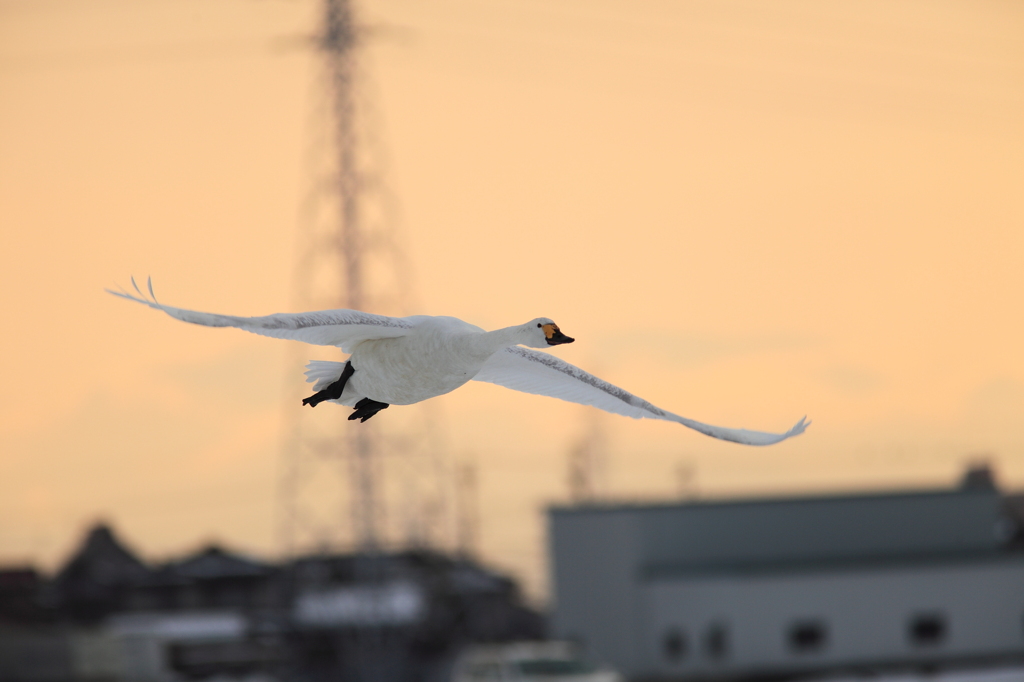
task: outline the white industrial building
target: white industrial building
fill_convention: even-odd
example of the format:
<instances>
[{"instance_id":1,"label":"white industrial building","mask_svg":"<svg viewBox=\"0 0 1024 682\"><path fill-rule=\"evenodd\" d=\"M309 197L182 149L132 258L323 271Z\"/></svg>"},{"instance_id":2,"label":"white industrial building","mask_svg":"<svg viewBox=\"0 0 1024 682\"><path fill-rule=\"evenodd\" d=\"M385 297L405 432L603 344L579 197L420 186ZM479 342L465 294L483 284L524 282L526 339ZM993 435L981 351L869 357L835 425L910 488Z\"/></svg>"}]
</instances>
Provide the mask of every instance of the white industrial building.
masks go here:
<instances>
[{"instance_id":1,"label":"white industrial building","mask_svg":"<svg viewBox=\"0 0 1024 682\"><path fill-rule=\"evenodd\" d=\"M554 508L549 514L554 576L553 635L580 641L592 656L613 665L633 679L750 678L888 668L957 665L1019 660L1024 656L1024 554L1019 541L1018 526L1001 494L982 475L980 483L955 490L653 505L592 505Z\"/></svg>"}]
</instances>

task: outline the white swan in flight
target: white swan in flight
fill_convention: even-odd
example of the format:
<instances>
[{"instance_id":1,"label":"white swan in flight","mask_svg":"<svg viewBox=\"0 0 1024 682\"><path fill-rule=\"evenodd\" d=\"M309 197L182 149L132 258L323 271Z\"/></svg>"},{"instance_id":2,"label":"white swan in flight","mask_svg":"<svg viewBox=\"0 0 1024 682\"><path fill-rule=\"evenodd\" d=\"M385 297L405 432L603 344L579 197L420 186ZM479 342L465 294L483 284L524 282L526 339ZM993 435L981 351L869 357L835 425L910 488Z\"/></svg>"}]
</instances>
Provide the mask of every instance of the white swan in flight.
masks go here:
<instances>
[{"instance_id":1,"label":"white swan in flight","mask_svg":"<svg viewBox=\"0 0 1024 682\"><path fill-rule=\"evenodd\" d=\"M635 418L649 418L673 421L717 439L750 445L770 445L803 433L808 423L805 417L783 434L713 426L673 414L553 356L521 347L541 348L574 342L549 318L538 318L526 323L489 332L456 318L440 316L391 317L344 309L253 317L241 317L200 312L159 304L149 281L147 298L131 278L138 296L122 291L106 291L162 311L181 321L212 327L234 327L257 334L320 345L337 346L350 355L348 362L311 361L305 374L316 392L302 402L314 407L325 400L356 408L349 418L365 421L390 405L408 405L449 392L474 379L528 393L544 395Z\"/></svg>"}]
</instances>

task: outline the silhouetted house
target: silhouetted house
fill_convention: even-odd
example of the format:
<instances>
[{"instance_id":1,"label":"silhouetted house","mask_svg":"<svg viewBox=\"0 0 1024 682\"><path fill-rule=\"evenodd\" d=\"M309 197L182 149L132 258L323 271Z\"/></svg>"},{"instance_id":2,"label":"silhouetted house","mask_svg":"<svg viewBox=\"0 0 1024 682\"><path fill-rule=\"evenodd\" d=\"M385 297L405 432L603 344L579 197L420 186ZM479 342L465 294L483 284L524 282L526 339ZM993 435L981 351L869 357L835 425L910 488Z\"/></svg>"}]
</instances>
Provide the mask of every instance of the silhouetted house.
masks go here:
<instances>
[{"instance_id":1,"label":"silhouetted house","mask_svg":"<svg viewBox=\"0 0 1024 682\"><path fill-rule=\"evenodd\" d=\"M454 640L484 642L543 635L544 621L536 612L524 606L517 585L508 578L486 570L472 562L429 551L408 551L373 555L347 555L307 558L296 561L291 570L294 591L292 617L298 627L307 629L364 627L381 623L399 625L424 625L425 635L440 635L449 643Z\"/></svg>"},{"instance_id":2,"label":"silhouetted house","mask_svg":"<svg viewBox=\"0 0 1024 682\"><path fill-rule=\"evenodd\" d=\"M553 633L582 641L594 655L635 678L751 678L895 666L933 666L1024 657L1024 557L1015 521L990 478L975 470L961 489L673 504L601 505L553 508L549 515L554 567Z\"/></svg>"},{"instance_id":3,"label":"silhouetted house","mask_svg":"<svg viewBox=\"0 0 1024 682\"><path fill-rule=\"evenodd\" d=\"M29 569L0 570L0 682L116 682L163 682L219 676L262 675L281 680L366 680L368 675L394 682L429 682L446 679L447 666L465 643L542 637L545 628L541 616L523 604L515 583L474 563L428 551L316 556L281 564L268 563L212 545L192 555L153 567L142 562L104 525L89 530L84 542L51 582Z\"/></svg>"},{"instance_id":4,"label":"silhouetted house","mask_svg":"<svg viewBox=\"0 0 1024 682\"><path fill-rule=\"evenodd\" d=\"M144 585L139 586L140 595L135 599L135 605L148 610L192 610L231 609L246 612L280 609L284 598L281 588L280 569L270 564L211 545L195 554L180 560L167 563L152 571Z\"/></svg>"},{"instance_id":5,"label":"silhouetted house","mask_svg":"<svg viewBox=\"0 0 1024 682\"><path fill-rule=\"evenodd\" d=\"M448 667L463 646L471 642L500 641L541 638L545 630L543 618L523 604L515 584L472 563L429 551L412 551L386 554L313 557L297 561L292 568L293 599L290 615L292 649L303 675L309 680L345 680L386 679L396 682L446 680Z\"/></svg>"},{"instance_id":6,"label":"silhouetted house","mask_svg":"<svg viewBox=\"0 0 1024 682\"><path fill-rule=\"evenodd\" d=\"M66 680L70 672L70 651L65 638L54 635L54 629L51 624L55 615L52 609L46 608L44 599L45 581L35 569L28 567L12 567L0 569L0 680Z\"/></svg>"},{"instance_id":7,"label":"silhouetted house","mask_svg":"<svg viewBox=\"0 0 1024 682\"><path fill-rule=\"evenodd\" d=\"M546 636L547 622L536 611L524 605L517 584L508 578L483 569L477 564L467 561L456 561L450 564L445 576L445 594L451 595L451 602L456 610L459 627L467 641L480 642L499 642L520 639L541 639Z\"/></svg>"},{"instance_id":8,"label":"silhouetted house","mask_svg":"<svg viewBox=\"0 0 1024 682\"><path fill-rule=\"evenodd\" d=\"M0 627L4 624L27 624L44 623L52 620L54 613L52 608L47 608L44 597L45 584L42 576L31 566L0 568Z\"/></svg>"},{"instance_id":9,"label":"silhouetted house","mask_svg":"<svg viewBox=\"0 0 1024 682\"><path fill-rule=\"evenodd\" d=\"M56 608L64 616L76 622L95 623L111 613L132 608L132 599L149 578L150 570L118 540L108 526L100 524L89 531L83 544L53 580L53 595Z\"/></svg>"}]
</instances>

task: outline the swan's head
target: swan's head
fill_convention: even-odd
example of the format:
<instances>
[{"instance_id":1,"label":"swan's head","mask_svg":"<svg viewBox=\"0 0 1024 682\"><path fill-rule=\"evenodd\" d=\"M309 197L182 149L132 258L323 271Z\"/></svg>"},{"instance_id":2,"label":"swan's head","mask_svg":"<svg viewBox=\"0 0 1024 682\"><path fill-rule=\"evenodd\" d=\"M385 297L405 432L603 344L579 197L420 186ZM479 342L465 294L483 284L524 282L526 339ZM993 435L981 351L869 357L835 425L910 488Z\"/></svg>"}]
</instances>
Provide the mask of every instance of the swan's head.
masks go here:
<instances>
[{"instance_id":1,"label":"swan's head","mask_svg":"<svg viewBox=\"0 0 1024 682\"><path fill-rule=\"evenodd\" d=\"M572 343L574 339L563 334L555 323L550 318L538 318L528 323L525 328L529 338L524 344L530 347L539 348L544 348L561 344Z\"/></svg>"}]
</instances>

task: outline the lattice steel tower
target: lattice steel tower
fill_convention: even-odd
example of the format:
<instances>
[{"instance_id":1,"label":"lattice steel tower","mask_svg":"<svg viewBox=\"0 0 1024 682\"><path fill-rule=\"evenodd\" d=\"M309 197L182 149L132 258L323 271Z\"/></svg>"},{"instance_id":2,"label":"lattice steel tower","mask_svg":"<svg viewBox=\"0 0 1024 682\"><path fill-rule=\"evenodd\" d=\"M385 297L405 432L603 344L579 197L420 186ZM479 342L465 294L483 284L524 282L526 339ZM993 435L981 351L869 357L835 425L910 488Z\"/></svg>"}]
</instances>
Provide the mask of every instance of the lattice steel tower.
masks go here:
<instances>
[{"instance_id":1,"label":"lattice steel tower","mask_svg":"<svg viewBox=\"0 0 1024 682\"><path fill-rule=\"evenodd\" d=\"M375 420L387 419L387 438L376 420L360 423L347 421L348 409L325 403L316 409L302 408L299 401L311 391L295 382L297 369L309 358L343 360L341 354L300 345L287 379L293 393L286 404L287 428L281 477L280 547L290 556L299 551L373 550L395 544L444 545L450 513L445 506L447 473L421 410L406 408L385 412ZM397 244L394 204L382 179L382 151L372 134L374 118L361 76L358 46L367 33L356 24L350 0L324 0L316 43L324 72L317 85L319 119L310 128L316 132L308 153L313 188L302 212L294 286L296 309L348 308L386 314L406 314L410 301L409 268Z\"/></svg>"}]
</instances>

